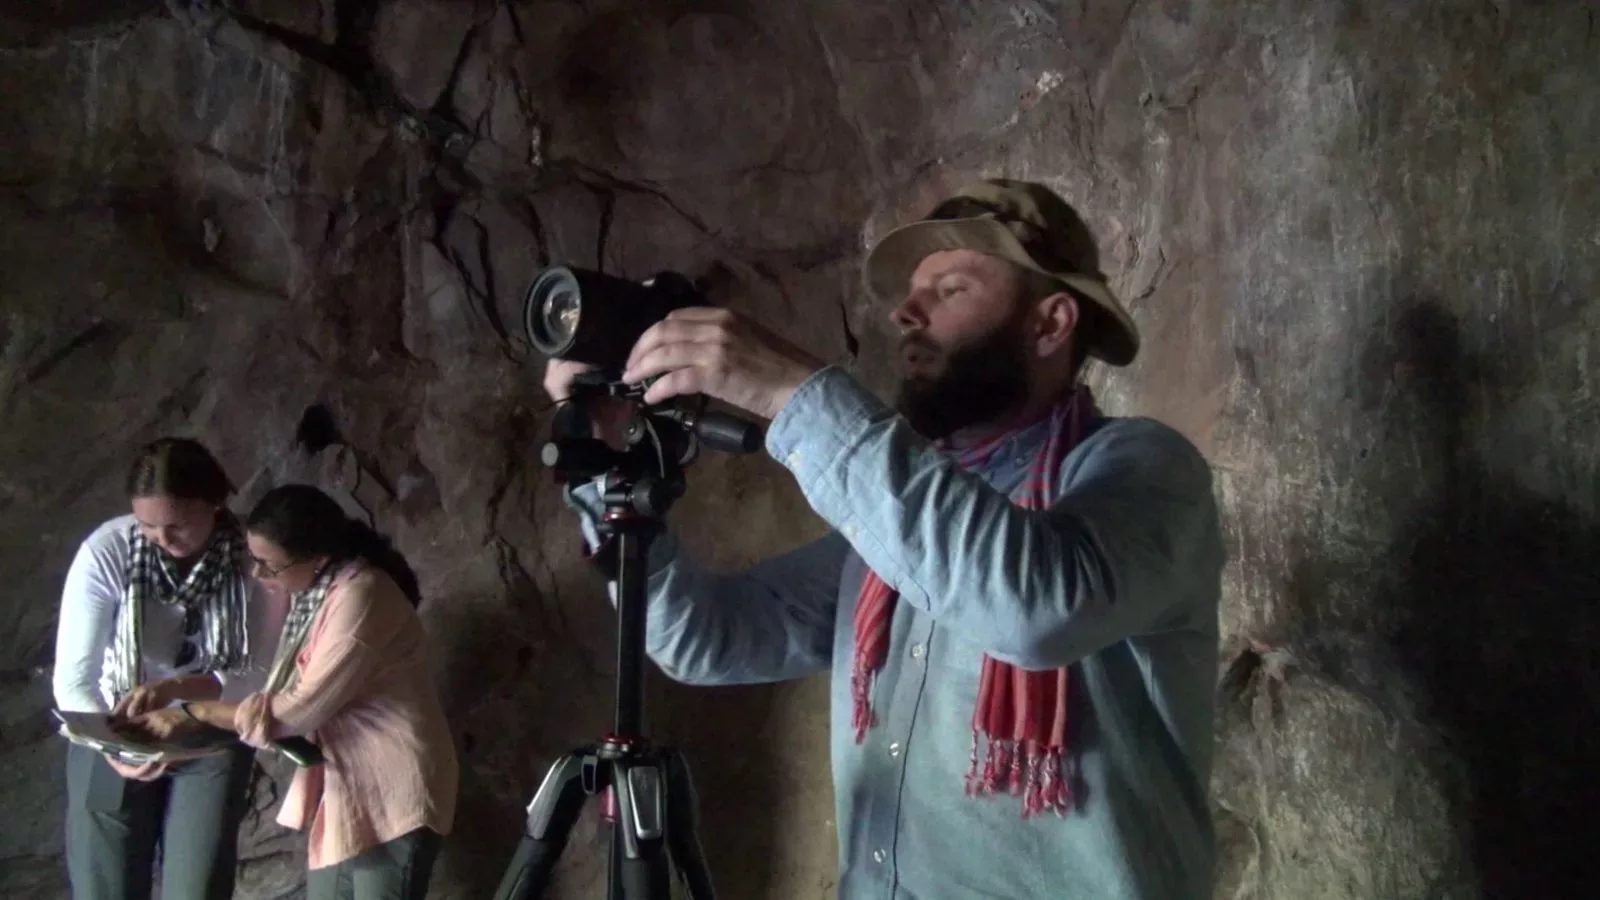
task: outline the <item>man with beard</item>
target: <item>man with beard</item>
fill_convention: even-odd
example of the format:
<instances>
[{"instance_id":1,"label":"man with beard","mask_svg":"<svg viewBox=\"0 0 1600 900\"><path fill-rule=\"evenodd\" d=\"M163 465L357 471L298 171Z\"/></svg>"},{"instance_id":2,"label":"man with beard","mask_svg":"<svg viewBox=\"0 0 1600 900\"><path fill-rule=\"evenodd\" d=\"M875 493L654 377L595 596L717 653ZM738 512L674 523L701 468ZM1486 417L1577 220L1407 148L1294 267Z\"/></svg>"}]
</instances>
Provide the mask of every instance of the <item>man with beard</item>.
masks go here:
<instances>
[{"instance_id":1,"label":"man with beard","mask_svg":"<svg viewBox=\"0 0 1600 900\"><path fill-rule=\"evenodd\" d=\"M1201 900L1210 896L1213 853L1208 801L1222 547L1208 466L1191 442L1149 418L1105 418L1079 377L1087 356L1125 366L1139 347L1136 328L1097 270L1091 236L1065 201L1039 184L994 179L974 185L878 243L865 265L870 293L893 304L902 385L892 409L846 374L728 311L700 308L676 312L639 338L622 377L632 383L652 379L645 401L703 392L771 420L765 448L794 475L812 508L835 529L817 541L734 574L709 573L665 535L651 548L647 652L671 677L692 684L757 683L832 672L833 759L841 871L837 896L847 899L1050 898L1093 900ZM571 492L591 548L597 549L598 492L588 484ZM559 400L580 366L553 362L545 386Z\"/></svg>"}]
</instances>

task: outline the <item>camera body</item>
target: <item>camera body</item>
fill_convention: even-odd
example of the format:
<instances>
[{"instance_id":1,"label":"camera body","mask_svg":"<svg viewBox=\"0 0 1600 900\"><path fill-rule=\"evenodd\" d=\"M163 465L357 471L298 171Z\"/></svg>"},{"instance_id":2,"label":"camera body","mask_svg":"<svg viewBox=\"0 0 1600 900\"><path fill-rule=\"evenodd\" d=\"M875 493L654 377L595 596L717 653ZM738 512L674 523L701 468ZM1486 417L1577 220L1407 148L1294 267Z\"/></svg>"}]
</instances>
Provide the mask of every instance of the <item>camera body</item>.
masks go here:
<instances>
[{"instance_id":1,"label":"camera body","mask_svg":"<svg viewBox=\"0 0 1600 900\"><path fill-rule=\"evenodd\" d=\"M542 463L569 478L585 478L609 471L633 480L648 475L665 479L693 461L701 444L728 453L754 453L762 447L762 429L754 423L704 409L706 397L687 398L646 408L642 398L649 384L628 384L619 380L620 371L641 334L675 310L707 303L701 291L684 275L666 270L641 283L572 266L551 266L539 272L525 294L524 329L532 348L550 358L587 363L597 368L574 378L571 395L554 425L555 438L541 450ZM629 451L618 452L590 435L588 410L595 401L610 397L632 403L637 409L628 426Z\"/></svg>"},{"instance_id":2,"label":"camera body","mask_svg":"<svg viewBox=\"0 0 1600 900\"><path fill-rule=\"evenodd\" d=\"M620 369L643 332L675 310L705 304L704 296L691 280L680 273L664 271L640 283L593 270L567 266L551 266L540 272L526 291L524 307L524 331L533 348L546 357L588 363L613 372Z\"/></svg>"}]
</instances>

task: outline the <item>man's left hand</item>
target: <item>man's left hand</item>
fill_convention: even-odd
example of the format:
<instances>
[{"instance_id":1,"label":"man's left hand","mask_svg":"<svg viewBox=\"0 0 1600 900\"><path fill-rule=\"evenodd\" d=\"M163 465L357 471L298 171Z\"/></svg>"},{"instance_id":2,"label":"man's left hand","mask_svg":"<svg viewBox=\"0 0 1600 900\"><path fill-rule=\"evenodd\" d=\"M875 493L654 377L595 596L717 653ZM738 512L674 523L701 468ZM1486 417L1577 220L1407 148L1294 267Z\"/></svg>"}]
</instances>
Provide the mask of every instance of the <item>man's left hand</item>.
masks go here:
<instances>
[{"instance_id":1,"label":"man's left hand","mask_svg":"<svg viewBox=\"0 0 1600 900\"><path fill-rule=\"evenodd\" d=\"M168 707L133 717L115 726L116 730L138 739L165 741L201 728L200 722L178 707Z\"/></svg>"},{"instance_id":2,"label":"man's left hand","mask_svg":"<svg viewBox=\"0 0 1600 900\"><path fill-rule=\"evenodd\" d=\"M675 396L702 393L769 420L775 417L797 389L812 374L825 366L821 361L751 321L721 308L697 307L676 310L644 332L631 351L622 379L631 383L660 375L644 394L644 403L656 404Z\"/></svg>"}]
</instances>

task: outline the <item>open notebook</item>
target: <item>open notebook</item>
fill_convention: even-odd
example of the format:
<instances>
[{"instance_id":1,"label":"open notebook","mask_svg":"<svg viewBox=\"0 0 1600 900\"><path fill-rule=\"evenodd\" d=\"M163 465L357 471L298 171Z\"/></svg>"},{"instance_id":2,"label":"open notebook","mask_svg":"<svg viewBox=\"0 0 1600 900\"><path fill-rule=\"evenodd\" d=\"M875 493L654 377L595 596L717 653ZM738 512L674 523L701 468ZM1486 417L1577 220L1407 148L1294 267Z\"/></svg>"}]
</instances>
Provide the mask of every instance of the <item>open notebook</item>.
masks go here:
<instances>
[{"instance_id":1,"label":"open notebook","mask_svg":"<svg viewBox=\"0 0 1600 900\"><path fill-rule=\"evenodd\" d=\"M110 715L102 713L64 712L58 710L53 713L61 723L59 733L70 741L107 753L115 754L126 763L135 764L150 762L175 762L207 756L225 751L237 742L237 736L225 730L210 727L184 735L167 742L152 742L138 741L112 729Z\"/></svg>"}]
</instances>

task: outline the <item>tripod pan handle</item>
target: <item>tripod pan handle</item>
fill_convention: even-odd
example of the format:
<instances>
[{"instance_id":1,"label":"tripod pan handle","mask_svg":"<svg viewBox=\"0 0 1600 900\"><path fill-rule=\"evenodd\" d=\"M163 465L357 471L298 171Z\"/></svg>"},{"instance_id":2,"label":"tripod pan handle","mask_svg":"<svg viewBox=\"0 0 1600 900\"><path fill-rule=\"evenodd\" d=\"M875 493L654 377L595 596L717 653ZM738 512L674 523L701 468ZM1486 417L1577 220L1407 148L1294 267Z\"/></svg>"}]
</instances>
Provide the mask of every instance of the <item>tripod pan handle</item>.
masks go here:
<instances>
[{"instance_id":1,"label":"tripod pan handle","mask_svg":"<svg viewBox=\"0 0 1600 900\"><path fill-rule=\"evenodd\" d=\"M718 413L705 413L700 416L694 425L694 432L707 447L720 452L735 454L746 454L758 452L764 444L763 428L758 424L734 416Z\"/></svg>"}]
</instances>

